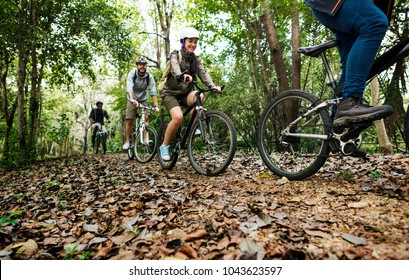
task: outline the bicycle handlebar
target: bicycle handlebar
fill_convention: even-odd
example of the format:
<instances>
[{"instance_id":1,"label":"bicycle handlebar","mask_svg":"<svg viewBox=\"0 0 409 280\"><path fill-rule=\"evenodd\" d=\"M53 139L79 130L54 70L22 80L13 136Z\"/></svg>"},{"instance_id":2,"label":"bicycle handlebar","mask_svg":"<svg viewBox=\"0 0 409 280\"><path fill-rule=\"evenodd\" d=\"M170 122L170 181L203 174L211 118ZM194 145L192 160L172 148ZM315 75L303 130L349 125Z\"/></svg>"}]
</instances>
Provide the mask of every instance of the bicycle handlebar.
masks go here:
<instances>
[{"instance_id":1,"label":"bicycle handlebar","mask_svg":"<svg viewBox=\"0 0 409 280\"><path fill-rule=\"evenodd\" d=\"M198 82L197 81L193 81L192 83L199 91L199 93L210 92L216 92L216 89L214 88L210 88L210 87L206 89L200 86ZM223 90L225 86L223 84L221 87L221 90Z\"/></svg>"},{"instance_id":2,"label":"bicycle handlebar","mask_svg":"<svg viewBox=\"0 0 409 280\"><path fill-rule=\"evenodd\" d=\"M155 107L150 106L146 106L138 102L138 108L139 108L151 111L155 111Z\"/></svg>"},{"instance_id":3,"label":"bicycle handlebar","mask_svg":"<svg viewBox=\"0 0 409 280\"><path fill-rule=\"evenodd\" d=\"M214 92L217 91L213 88L210 88L206 89L200 86L198 82L196 81L192 81L192 84L198 89L200 93L209 92ZM177 80L180 82L183 81L184 75L189 73L187 72L189 71L183 71ZM223 84L221 87L221 90L223 90L225 86Z\"/></svg>"}]
</instances>

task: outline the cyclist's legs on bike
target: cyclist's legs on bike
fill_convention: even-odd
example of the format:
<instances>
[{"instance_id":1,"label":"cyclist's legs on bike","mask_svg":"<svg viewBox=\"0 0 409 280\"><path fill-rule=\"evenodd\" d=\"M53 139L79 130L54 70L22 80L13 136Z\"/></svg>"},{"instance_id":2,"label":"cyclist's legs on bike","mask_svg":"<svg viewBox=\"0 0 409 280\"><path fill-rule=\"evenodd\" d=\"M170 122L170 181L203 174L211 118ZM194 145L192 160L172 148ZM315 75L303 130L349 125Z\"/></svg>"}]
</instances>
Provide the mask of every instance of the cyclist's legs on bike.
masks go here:
<instances>
[{"instance_id":1,"label":"cyclist's legs on bike","mask_svg":"<svg viewBox=\"0 0 409 280\"><path fill-rule=\"evenodd\" d=\"M195 91L194 91L190 93L189 94L187 98L187 103L188 107L190 107L194 106L196 102L196 98ZM201 104L203 105L204 103L204 93L200 94ZM195 134L195 135L199 135L201 134L200 129L196 129ZM198 118L198 115L196 115L196 117L194 121L195 124ZM193 110L190 113L192 116Z\"/></svg>"},{"instance_id":2,"label":"cyclist's legs on bike","mask_svg":"<svg viewBox=\"0 0 409 280\"><path fill-rule=\"evenodd\" d=\"M128 99L126 109L126 118L125 116L126 121L125 138L125 142L123 146L123 150L125 150L129 149L131 135L134 122L134 121L136 118L137 109L135 105L131 102Z\"/></svg>"},{"instance_id":3,"label":"cyclist's legs on bike","mask_svg":"<svg viewBox=\"0 0 409 280\"><path fill-rule=\"evenodd\" d=\"M101 125L101 131L102 135L101 133L102 138L101 139L102 143L100 144L102 144L103 154L106 154L106 147L107 135L107 131L105 126L103 125Z\"/></svg>"},{"instance_id":4,"label":"cyclist's legs on bike","mask_svg":"<svg viewBox=\"0 0 409 280\"><path fill-rule=\"evenodd\" d=\"M168 125L164 136L163 141L160 146L160 151L161 157L165 160L170 160L169 147L172 139L178 130L181 125L183 121L183 115L182 106L187 106L187 99L188 95L178 97L170 95L166 95L163 99L163 103L162 104L166 109L171 117L171 120Z\"/></svg>"},{"instance_id":5,"label":"cyclist's legs on bike","mask_svg":"<svg viewBox=\"0 0 409 280\"><path fill-rule=\"evenodd\" d=\"M342 127L346 127L355 123L370 122L382 118L392 113L392 109L389 105L383 106L371 107L362 105L363 94L366 84L366 79L374 60L376 54L387 30L388 26L388 21L384 13L379 9L369 0L350 0L344 2L336 16L331 16L321 12L314 10L315 17L323 24L334 32L339 43L338 48L341 57L342 69L342 75L340 81L345 84L342 94L343 99L340 103L334 121L334 126Z\"/></svg>"},{"instance_id":6,"label":"cyclist's legs on bike","mask_svg":"<svg viewBox=\"0 0 409 280\"><path fill-rule=\"evenodd\" d=\"M101 128L101 124L99 123L94 123L93 126L93 132L91 140L92 140L92 146L94 146L95 142L95 138L97 133Z\"/></svg>"}]
</instances>

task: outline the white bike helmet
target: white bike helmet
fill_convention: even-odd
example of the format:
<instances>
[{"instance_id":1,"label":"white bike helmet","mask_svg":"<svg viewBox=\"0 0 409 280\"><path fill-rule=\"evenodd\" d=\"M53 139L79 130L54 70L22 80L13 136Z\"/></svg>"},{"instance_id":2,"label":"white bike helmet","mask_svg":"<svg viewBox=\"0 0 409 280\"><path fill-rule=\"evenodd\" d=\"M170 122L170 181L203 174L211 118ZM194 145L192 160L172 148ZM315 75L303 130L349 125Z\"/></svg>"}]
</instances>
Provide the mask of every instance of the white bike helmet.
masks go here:
<instances>
[{"instance_id":1,"label":"white bike helmet","mask_svg":"<svg viewBox=\"0 0 409 280\"><path fill-rule=\"evenodd\" d=\"M188 27L180 32L180 39L181 41L187 38L195 38L199 39L199 31L194 28L190 27Z\"/></svg>"}]
</instances>

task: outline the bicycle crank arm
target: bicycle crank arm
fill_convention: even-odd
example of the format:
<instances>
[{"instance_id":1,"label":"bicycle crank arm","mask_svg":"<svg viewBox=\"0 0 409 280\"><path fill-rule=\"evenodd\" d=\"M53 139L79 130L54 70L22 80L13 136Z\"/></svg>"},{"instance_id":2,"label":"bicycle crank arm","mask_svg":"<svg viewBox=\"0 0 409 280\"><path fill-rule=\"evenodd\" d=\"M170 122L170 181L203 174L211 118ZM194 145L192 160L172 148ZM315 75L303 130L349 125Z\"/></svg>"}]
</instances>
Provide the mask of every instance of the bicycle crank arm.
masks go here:
<instances>
[{"instance_id":1,"label":"bicycle crank arm","mask_svg":"<svg viewBox=\"0 0 409 280\"><path fill-rule=\"evenodd\" d=\"M356 138L358 138L361 133L362 132L370 126L371 126L372 123L361 123L353 126L341 137L341 141L346 142L349 140Z\"/></svg>"}]
</instances>

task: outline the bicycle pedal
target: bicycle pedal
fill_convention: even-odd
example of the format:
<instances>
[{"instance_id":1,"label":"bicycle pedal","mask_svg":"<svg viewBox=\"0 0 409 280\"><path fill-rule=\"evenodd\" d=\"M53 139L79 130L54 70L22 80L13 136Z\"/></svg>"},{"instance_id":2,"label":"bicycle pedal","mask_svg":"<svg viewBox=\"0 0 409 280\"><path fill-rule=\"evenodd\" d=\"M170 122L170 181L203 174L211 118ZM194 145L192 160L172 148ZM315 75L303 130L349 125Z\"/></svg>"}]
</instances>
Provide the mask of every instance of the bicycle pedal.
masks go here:
<instances>
[{"instance_id":1,"label":"bicycle pedal","mask_svg":"<svg viewBox=\"0 0 409 280\"><path fill-rule=\"evenodd\" d=\"M363 131L369 127L370 126L366 125L362 124L363 125L354 126L350 128L349 129L343 136L342 134L341 141L346 142L352 139L358 138Z\"/></svg>"}]
</instances>

